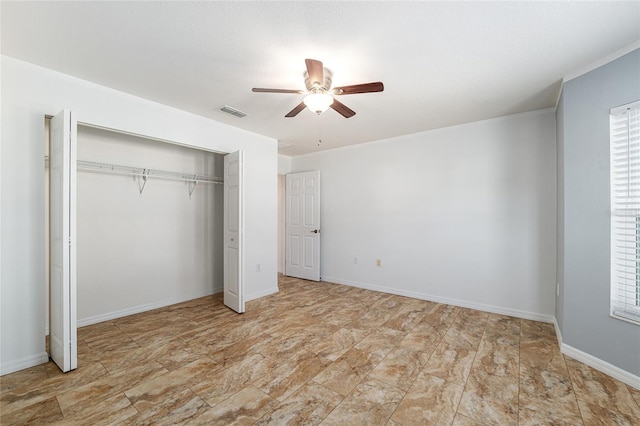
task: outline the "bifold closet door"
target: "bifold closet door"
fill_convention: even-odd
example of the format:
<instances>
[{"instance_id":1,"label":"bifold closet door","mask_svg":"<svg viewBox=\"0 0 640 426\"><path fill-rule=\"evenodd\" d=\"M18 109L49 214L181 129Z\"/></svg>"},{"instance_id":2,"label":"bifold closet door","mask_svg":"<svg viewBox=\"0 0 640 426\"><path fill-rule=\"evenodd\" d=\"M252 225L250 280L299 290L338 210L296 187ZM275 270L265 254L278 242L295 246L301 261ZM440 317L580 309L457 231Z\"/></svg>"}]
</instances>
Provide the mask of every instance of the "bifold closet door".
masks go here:
<instances>
[{"instance_id":1,"label":"bifold closet door","mask_svg":"<svg viewBox=\"0 0 640 426\"><path fill-rule=\"evenodd\" d=\"M224 258L223 262L224 288L224 304L236 312L241 313L245 311L243 276L242 270L243 266L243 162L242 151L237 151L224 156Z\"/></svg>"},{"instance_id":2,"label":"bifold closet door","mask_svg":"<svg viewBox=\"0 0 640 426\"><path fill-rule=\"evenodd\" d=\"M76 269L76 163L77 121L73 112L64 110L52 118L50 128L50 160L49 164L50 184L50 356L64 373L77 368L77 352Z\"/></svg>"}]
</instances>

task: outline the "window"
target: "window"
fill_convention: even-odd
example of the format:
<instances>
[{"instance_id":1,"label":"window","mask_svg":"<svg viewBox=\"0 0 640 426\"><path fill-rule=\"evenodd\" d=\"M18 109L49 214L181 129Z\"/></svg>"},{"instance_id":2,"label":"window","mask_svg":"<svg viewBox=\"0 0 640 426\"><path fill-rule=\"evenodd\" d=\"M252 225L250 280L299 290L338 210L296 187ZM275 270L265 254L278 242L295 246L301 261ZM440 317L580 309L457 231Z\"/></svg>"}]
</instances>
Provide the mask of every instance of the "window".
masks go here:
<instances>
[{"instance_id":1,"label":"window","mask_svg":"<svg viewBox=\"0 0 640 426\"><path fill-rule=\"evenodd\" d=\"M640 100L633 103L612 109L610 113L610 142L611 236L611 315L640 325Z\"/></svg>"}]
</instances>

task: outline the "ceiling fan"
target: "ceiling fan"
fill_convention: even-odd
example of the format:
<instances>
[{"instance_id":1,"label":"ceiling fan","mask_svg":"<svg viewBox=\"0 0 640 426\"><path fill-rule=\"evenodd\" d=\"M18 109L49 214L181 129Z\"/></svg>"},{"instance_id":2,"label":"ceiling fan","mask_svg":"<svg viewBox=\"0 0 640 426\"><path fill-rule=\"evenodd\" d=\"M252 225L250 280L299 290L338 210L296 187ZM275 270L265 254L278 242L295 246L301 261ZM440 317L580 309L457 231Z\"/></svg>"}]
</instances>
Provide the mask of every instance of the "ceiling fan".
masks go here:
<instances>
[{"instance_id":1,"label":"ceiling fan","mask_svg":"<svg viewBox=\"0 0 640 426\"><path fill-rule=\"evenodd\" d=\"M332 73L328 70L324 68L321 61L312 59L305 59L306 66L307 70L304 75L306 90L259 88L253 88L252 92L273 93L302 94L307 94L301 103L284 116L288 118L294 117L307 107L318 115L330 108L331 108L346 118L353 117L356 113L345 105L337 100L331 95L344 95L377 92L382 92L384 87L382 82L375 82L345 86L331 88L332 78Z\"/></svg>"}]
</instances>

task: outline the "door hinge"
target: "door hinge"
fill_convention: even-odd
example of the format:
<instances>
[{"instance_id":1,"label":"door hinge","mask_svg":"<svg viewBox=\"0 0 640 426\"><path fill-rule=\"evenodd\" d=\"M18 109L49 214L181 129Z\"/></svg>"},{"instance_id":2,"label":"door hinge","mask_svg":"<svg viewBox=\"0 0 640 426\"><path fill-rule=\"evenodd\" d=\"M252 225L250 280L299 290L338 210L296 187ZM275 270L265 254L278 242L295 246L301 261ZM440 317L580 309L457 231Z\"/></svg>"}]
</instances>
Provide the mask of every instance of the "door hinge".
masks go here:
<instances>
[{"instance_id":1,"label":"door hinge","mask_svg":"<svg viewBox=\"0 0 640 426\"><path fill-rule=\"evenodd\" d=\"M71 246L72 244L72 242L70 238L68 241L68 246Z\"/></svg>"}]
</instances>

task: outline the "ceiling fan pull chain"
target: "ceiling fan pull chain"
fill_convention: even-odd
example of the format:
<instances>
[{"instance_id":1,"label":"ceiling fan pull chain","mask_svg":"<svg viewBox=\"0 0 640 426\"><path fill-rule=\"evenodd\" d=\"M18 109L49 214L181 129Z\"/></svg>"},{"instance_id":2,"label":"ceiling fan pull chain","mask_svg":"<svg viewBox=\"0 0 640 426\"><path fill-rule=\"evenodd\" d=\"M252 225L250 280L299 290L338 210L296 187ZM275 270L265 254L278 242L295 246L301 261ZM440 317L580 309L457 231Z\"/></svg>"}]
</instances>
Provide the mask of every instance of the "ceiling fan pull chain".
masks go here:
<instances>
[{"instance_id":1,"label":"ceiling fan pull chain","mask_svg":"<svg viewBox=\"0 0 640 426\"><path fill-rule=\"evenodd\" d=\"M317 115L317 119L318 137L318 142L317 146L320 147L322 142L321 127L320 119L320 115Z\"/></svg>"}]
</instances>

